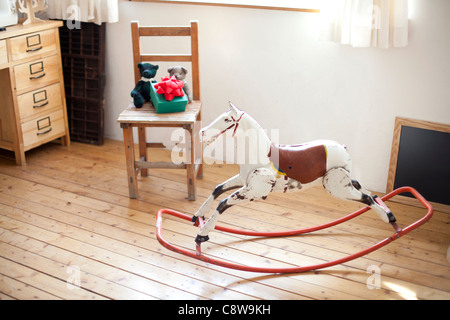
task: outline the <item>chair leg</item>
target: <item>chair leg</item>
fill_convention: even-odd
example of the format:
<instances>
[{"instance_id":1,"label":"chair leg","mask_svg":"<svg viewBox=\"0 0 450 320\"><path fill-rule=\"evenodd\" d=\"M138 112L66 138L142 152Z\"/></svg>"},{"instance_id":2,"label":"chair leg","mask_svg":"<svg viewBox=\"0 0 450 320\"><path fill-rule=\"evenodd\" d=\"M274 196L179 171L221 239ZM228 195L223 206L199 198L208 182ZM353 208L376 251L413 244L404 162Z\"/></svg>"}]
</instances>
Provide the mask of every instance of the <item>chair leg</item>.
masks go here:
<instances>
[{"instance_id":1,"label":"chair leg","mask_svg":"<svg viewBox=\"0 0 450 320\"><path fill-rule=\"evenodd\" d=\"M199 163L198 165L197 176L198 179L202 179L203 177L203 163ZM200 160L203 161L203 159Z\"/></svg>"},{"instance_id":2,"label":"chair leg","mask_svg":"<svg viewBox=\"0 0 450 320\"><path fill-rule=\"evenodd\" d=\"M139 150L139 154L140 160L142 160L147 161L147 152L146 133L146 127L138 127ZM148 175L148 169L144 168L140 168L141 176L143 177L147 177Z\"/></svg>"},{"instance_id":3,"label":"chair leg","mask_svg":"<svg viewBox=\"0 0 450 320\"><path fill-rule=\"evenodd\" d=\"M186 162L187 176L188 196L188 200L192 201L196 200L196 186L195 163L195 155L193 131L194 131L192 126L188 126L190 127L186 128L186 139L185 137L186 145Z\"/></svg>"},{"instance_id":4,"label":"chair leg","mask_svg":"<svg viewBox=\"0 0 450 320\"><path fill-rule=\"evenodd\" d=\"M134 199L138 197L137 176L135 165L135 161L134 146L132 126L126 124L122 124L124 138L125 152L126 159L127 173L129 192L129 197Z\"/></svg>"},{"instance_id":5,"label":"chair leg","mask_svg":"<svg viewBox=\"0 0 450 320\"><path fill-rule=\"evenodd\" d=\"M197 162L198 168L197 171L197 178L202 179L203 177L203 146L201 140L200 134L201 126L201 114L199 114L199 116L196 122L195 133L195 141L194 145L196 146L195 152L195 156L194 156ZM198 161L197 161L197 157L198 157Z\"/></svg>"}]
</instances>

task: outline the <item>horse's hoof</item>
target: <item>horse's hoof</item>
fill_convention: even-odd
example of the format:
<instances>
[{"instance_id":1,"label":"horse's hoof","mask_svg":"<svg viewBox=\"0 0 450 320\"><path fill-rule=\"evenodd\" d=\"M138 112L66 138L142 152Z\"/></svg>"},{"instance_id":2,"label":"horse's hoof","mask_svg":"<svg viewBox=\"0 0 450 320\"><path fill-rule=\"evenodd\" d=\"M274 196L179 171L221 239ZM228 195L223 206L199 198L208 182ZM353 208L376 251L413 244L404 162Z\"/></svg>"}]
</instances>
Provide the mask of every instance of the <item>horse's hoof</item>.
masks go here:
<instances>
[{"instance_id":1,"label":"horse's hoof","mask_svg":"<svg viewBox=\"0 0 450 320\"><path fill-rule=\"evenodd\" d=\"M387 223L387 222L391 223L395 223L396 221L396 219L394 215L384 202L376 195L375 194L372 198L383 210L385 212L381 212L381 209L379 213L378 213L383 221Z\"/></svg>"},{"instance_id":2,"label":"horse's hoof","mask_svg":"<svg viewBox=\"0 0 450 320\"><path fill-rule=\"evenodd\" d=\"M201 243L205 242L209 240L209 236L208 235L204 236L198 235L197 236L195 240L196 243Z\"/></svg>"}]
</instances>

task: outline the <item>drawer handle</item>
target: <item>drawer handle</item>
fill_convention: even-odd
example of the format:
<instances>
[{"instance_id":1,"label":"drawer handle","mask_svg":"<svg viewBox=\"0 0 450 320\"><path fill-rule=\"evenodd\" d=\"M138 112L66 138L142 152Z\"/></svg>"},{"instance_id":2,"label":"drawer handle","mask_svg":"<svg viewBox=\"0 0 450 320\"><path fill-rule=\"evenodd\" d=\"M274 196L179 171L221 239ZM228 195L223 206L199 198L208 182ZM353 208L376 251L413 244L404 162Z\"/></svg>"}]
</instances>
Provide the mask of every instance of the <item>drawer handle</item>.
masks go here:
<instances>
[{"instance_id":1,"label":"drawer handle","mask_svg":"<svg viewBox=\"0 0 450 320\"><path fill-rule=\"evenodd\" d=\"M27 49L26 51L27 53L31 52L35 52L40 50L44 48L41 46L40 47L32 49Z\"/></svg>"},{"instance_id":2,"label":"drawer handle","mask_svg":"<svg viewBox=\"0 0 450 320\"><path fill-rule=\"evenodd\" d=\"M33 108L40 108L45 106L49 104L49 102L47 101L42 104L40 105L34 105Z\"/></svg>"},{"instance_id":3,"label":"drawer handle","mask_svg":"<svg viewBox=\"0 0 450 320\"><path fill-rule=\"evenodd\" d=\"M31 80L33 80L38 79L43 77L47 74L44 73L38 76L28 78Z\"/></svg>"},{"instance_id":4,"label":"drawer handle","mask_svg":"<svg viewBox=\"0 0 450 320\"><path fill-rule=\"evenodd\" d=\"M52 128L49 128L47 131L43 132L38 132L37 135L38 136L44 135L52 131Z\"/></svg>"}]
</instances>

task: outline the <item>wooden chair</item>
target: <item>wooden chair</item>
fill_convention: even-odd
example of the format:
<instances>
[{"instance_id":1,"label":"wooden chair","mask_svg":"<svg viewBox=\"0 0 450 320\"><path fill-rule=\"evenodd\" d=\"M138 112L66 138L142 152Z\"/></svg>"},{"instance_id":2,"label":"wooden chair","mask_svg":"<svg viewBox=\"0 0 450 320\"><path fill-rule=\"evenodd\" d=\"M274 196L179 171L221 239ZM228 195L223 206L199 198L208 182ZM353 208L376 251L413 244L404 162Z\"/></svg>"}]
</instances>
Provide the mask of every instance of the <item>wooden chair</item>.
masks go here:
<instances>
[{"instance_id":1,"label":"wooden chair","mask_svg":"<svg viewBox=\"0 0 450 320\"><path fill-rule=\"evenodd\" d=\"M202 148L199 135L201 116L201 110L199 76L198 33L198 21L191 21L190 26L171 27L165 26L157 27L139 26L139 22L133 21L131 25L135 81L136 84L141 77L137 66L139 62L171 61L184 62L191 62L192 86L193 101L187 105L185 112L158 114L150 103L146 103L142 108L137 109L132 102L119 116L118 120L123 130L128 177L129 194L130 198L138 198L137 174L141 170L141 176L147 176L147 170L151 168L164 168L187 169L188 200L196 200L196 178L202 176ZM155 143L148 143L146 137L146 127L183 127L186 131L186 162L179 164L171 162L147 162L147 148L154 147ZM158 36L191 37L191 54L142 54L140 42L141 37L155 37ZM134 126L138 129L139 151L139 161L135 160L133 133ZM159 72L156 77L161 77Z\"/></svg>"}]
</instances>

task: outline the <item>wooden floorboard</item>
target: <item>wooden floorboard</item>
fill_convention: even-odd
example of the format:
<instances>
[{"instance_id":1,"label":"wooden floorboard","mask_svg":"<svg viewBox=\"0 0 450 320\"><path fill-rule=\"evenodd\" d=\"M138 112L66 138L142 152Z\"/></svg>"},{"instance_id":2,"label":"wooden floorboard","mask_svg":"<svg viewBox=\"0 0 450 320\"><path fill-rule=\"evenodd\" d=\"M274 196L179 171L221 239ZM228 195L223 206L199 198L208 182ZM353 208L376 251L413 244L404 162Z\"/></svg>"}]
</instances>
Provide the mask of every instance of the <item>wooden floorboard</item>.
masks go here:
<instances>
[{"instance_id":1,"label":"wooden floorboard","mask_svg":"<svg viewBox=\"0 0 450 320\"><path fill-rule=\"evenodd\" d=\"M27 152L27 166L17 167L12 159L0 158L0 299L181 299L185 300L330 299L450 299L450 273L447 251L450 244L449 213L436 211L430 222L395 242L364 257L324 270L299 274L274 275L230 270L176 254L162 247L155 238L155 215L160 208L168 208L193 214L217 185L237 173L238 167L231 165L205 165L204 179L198 180L197 201L188 201L185 170L150 169L148 178L138 177L140 199L129 199L123 142L107 140L102 147L73 142L70 148L51 143ZM216 232L211 233L211 240L203 246L208 255L235 262L258 266L290 266L314 264L336 259L363 249L392 234L392 229L370 211L344 224L309 235L283 238L253 238ZM220 224L255 230L273 231L307 227L327 222L359 209L361 204L334 199L318 187L298 193L270 195L266 201L248 203L230 208L220 218ZM193 250L196 229L188 223L172 218L165 218L163 224L165 237L172 242ZM405 204L389 202L401 225L409 224L424 215L426 210ZM158 161L167 160L169 154L166 150L150 149L152 158ZM374 266L380 273L379 288L370 289L371 272Z\"/></svg>"}]
</instances>

